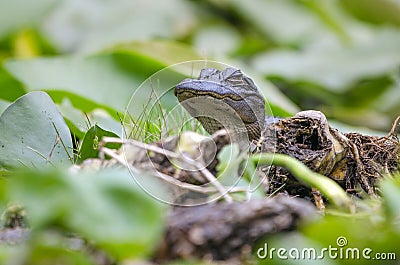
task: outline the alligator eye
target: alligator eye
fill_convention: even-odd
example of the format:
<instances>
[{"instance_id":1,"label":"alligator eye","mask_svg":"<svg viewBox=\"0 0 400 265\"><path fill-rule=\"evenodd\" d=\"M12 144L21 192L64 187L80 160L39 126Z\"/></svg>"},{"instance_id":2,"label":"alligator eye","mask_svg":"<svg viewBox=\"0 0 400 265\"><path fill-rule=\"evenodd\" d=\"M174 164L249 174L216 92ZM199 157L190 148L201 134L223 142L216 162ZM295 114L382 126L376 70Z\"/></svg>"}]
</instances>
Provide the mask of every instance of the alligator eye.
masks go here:
<instances>
[{"instance_id":1,"label":"alligator eye","mask_svg":"<svg viewBox=\"0 0 400 265\"><path fill-rule=\"evenodd\" d=\"M241 73L240 75L233 75L226 79L226 82L233 84L238 84L243 83L242 77Z\"/></svg>"}]
</instances>

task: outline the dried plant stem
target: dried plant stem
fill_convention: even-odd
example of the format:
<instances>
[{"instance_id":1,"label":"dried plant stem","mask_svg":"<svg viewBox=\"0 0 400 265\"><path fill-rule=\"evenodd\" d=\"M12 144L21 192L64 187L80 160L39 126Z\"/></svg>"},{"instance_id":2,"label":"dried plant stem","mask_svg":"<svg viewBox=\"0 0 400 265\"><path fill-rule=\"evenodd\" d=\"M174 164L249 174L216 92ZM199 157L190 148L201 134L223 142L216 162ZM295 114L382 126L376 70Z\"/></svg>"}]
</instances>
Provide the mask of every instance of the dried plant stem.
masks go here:
<instances>
[{"instance_id":1,"label":"dried plant stem","mask_svg":"<svg viewBox=\"0 0 400 265\"><path fill-rule=\"evenodd\" d=\"M222 195L227 202L232 202L233 200L229 193L230 190L223 186L215 177L215 176L200 163L194 160L186 158L183 158L177 154L171 151L160 148L159 147L143 143L138 141L132 140L127 141L122 139L110 137L103 137L100 145L100 149L105 153L110 151L113 152L113 151L109 149L104 147L105 144L110 142L115 143L127 144L131 144L143 149L154 152L159 153L164 155L190 164L200 171L203 176L208 180L210 184L214 186L216 190ZM182 182L172 177L157 171L157 175L164 180L175 185L200 192L204 192L204 187L202 187ZM106 154L114 158L120 163L131 169L133 169L125 160L118 155L114 153L112 156L108 153Z\"/></svg>"}]
</instances>

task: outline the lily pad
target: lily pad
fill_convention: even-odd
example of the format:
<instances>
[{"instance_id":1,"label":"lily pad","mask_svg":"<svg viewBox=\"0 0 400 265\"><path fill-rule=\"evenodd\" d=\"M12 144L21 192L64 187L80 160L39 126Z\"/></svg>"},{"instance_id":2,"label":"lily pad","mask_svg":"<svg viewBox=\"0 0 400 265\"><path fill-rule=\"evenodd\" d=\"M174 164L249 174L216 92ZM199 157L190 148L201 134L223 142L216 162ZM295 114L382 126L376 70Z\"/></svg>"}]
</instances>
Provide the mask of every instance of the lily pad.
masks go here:
<instances>
[{"instance_id":1,"label":"lily pad","mask_svg":"<svg viewBox=\"0 0 400 265\"><path fill-rule=\"evenodd\" d=\"M0 99L0 115L10 104L10 102Z\"/></svg>"},{"instance_id":2,"label":"lily pad","mask_svg":"<svg viewBox=\"0 0 400 265\"><path fill-rule=\"evenodd\" d=\"M58 102L65 98L69 98L73 105L86 112L98 107L107 107L111 115L116 115L117 111L122 112L128 104L130 98L135 91L148 77L167 66L184 61L200 59L198 55L188 46L166 41L153 42L138 42L116 47L92 56L82 57L65 57L43 58L28 60L10 60L5 63L7 69L11 75L24 84L28 91L44 90ZM137 93L136 100L144 104L149 100L146 96L142 98ZM186 77L180 74L181 78ZM174 71L170 71L172 76Z\"/></svg>"},{"instance_id":3,"label":"lily pad","mask_svg":"<svg viewBox=\"0 0 400 265\"><path fill-rule=\"evenodd\" d=\"M325 45L322 41L307 49L299 51L277 50L273 52L263 54L254 59L253 66L258 70L268 76L277 76L282 77L290 81L309 81L322 86L332 91L339 92L344 92L351 88L354 83L367 77L371 79L383 76L390 73L396 69L400 62L400 31L396 29L388 29L388 30L376 32L370 31L366 33L363 39L356 40L350 45L346 46L336 45Z\"/></svg>"},{"instance_id":4,"label":"lily pad","mask_svg":"<svg viewBox=\"0 0 400 265\"><path fill-rule=\"evenodd\" d=\"M17 172L10 181L6 183L8 200L22 202L30 216L29 220L32 230L37 235L45 232L49 228L71 231L91 240L98 247L117 259L132 258L149 254L156 246L162 234L166 207L144 192L136 183L126 169L110 168L94 172L78 172L74 174L64 170L32 170Z\"/></svg>"},{"instance_id":5,"label":"lily pad","mask_svg":"<svg viewBox=\"0 0 400 265\"><path fill-rule=\"evenodd\" d=\"M54 0L40 0L36 1L22 0L6 1L8 0L0 0L0 15L1 19L0 28L0 38L5 35L24 27L29 26L42 20L43 16L48 12L56 5L58 1Z\"/></svg>"},{"instance_id":6,"label":"lily pad","mask_svg":"<svg viewBox=\"0 0 400 265\"><path fill-rule=\"evenodd\" d=\"M63 119L56 106L48 95L43 92L31 92L18 99L7 108L2 114L0 118L0 167L9 168L17 167L23 165L29 167L37 167L53 165L71 165L70 157L72 156L72 142L69 129Z\"/></svg>"},{"instance_id":7,"label":"lily pad","mask_svg":"<svg viewBox=\"0 0 400 265\"><path fill-rule=\"evenodd\" d=\"M68 99L64 99L58 106L67 124L71 131L71 133L80 139L83 139L87 131L95 124L96 124L106 130L112 132L122 138L122 128L121 123L116 120L116 117L112 117L106 110L97 108L89 112L85 112L81 110L74 107Z\"/></svg>"},{"instance_id":8,"label":"lily pad","mask_svg":"<svg viewBox=\"0 0 400 265\"><path fill-rule=\"evenodd\" d=\"M353 15L361 20L373 23L380 24L391 24L396 26L400 26L400 18L399 14L400 10L400 1L384 0L377 1L373 0L340 0L339 3L349 12ZM379 12L376 11L379 10Z\"/></svg>"}]
</instances>

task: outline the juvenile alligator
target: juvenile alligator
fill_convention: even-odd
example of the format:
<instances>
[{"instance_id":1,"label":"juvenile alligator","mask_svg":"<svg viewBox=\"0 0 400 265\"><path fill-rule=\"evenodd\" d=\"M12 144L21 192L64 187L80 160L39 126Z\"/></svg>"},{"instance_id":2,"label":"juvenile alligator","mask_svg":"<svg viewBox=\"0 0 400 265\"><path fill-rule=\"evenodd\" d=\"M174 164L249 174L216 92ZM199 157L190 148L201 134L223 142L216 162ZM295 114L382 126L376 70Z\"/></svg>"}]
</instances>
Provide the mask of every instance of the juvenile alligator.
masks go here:
<instances>
[{"instance_id":1,"label":"juvenile alligator","mask_svg":"<svg viewBox=\"0 0 400 265\"><path fill-rule=\"evenodd\" d=\"M192 116L199 120L207 132L211 134L222 128L238 130L244 125L249 140L257 140L266 124L274 120L273 117L265 117L265 102L263 97L259 92L257 87L252 80L241 72L241 70L233 68L228 68L222 71L211 68L206 68L202 70L198 79L185 79L176 86L174 92L179 101Z\"/></svg>"},{"instance_id":2,"label":"juvenile alligator","mask_svg":"<svg viewBox=\"0 0 400 265\"><path fill-rule=\"evenodd\" d=\"M205 129L211 134L220 129L224 128L237 133L244 132L249 141L257 140L258 151L282 153L293 157L301 161L311 169L335 180L347 190L358 190L360 184L364 191L371 195L375 194L374 190L378 179L386 172L393 172L398 171L399 141L393 130L385 137L368 136L355 133L343 134L331 127L323 113L314 110L298 112L294 117L283 119L265 116L265 101L253 81L238 69L228 68L222 71L210 68L202 69L198 79L185 79L176 86L174 92L180 103L192 116L199 120ZM286 170L272 175L283 176L279 180L275 177L276 186L271 182L270 192L289 180ZM297 188L292 194L300 194ZM371 158L370 153L376 154ZM366 145L362 143L375 143ZM290 185L286 185L287 191Z\"/></svg>"}]
</instances>

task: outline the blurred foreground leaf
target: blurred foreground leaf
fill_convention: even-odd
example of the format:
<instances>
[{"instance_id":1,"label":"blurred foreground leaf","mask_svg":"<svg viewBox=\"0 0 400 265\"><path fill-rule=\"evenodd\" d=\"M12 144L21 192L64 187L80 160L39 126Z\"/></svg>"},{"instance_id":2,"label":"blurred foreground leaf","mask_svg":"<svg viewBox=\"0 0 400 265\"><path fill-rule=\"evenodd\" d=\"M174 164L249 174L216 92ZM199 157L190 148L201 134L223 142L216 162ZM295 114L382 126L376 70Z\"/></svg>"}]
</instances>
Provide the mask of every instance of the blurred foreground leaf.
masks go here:
<instances>
[{"instance_id":1,"label":"blurred foreground leaf","mask_svg":"<svg viewBox=\"0 0 400 265\"><path fill-rule=\"evenodd\" d=\"M385 208L390 217L397 221L400 220L400 203L399 205L400 197L400 182L399 175L393 179L388 179L382 182L381 184L381 188L384 195L384 202L386 207Z\"/></svg>"},{"instance_id":2,"label":"blurred foreground leaf","mask_svg":"<svg viewBox=\"0 0 400 265\"><path fill-rule=\"evenodd\" d=\"M20 172L14 175L7 184L7 192L9 200L19 202L26 207L32 229L33 237L39 236L49 229L57 228L71 232L91 241L116 259L122 259L147 255L155 248L161 235L164 224L164 205L149 196L135 183L127 170L119 169L108 169L96 172L71 174L59 171L38 171Z\"/></svg>"},{"instance_id":3,"label":"blurred foreground leaf","mask_svg":"<svg viewBox=\"0 0 400 265\"><path fill-rule=\"evenodd\" d=\"M66 242L61 238L57 238L57 235L45 235L34 239L31 243L29 247L22 245L14 246L10 245L2 246L0 249L0 260L1 264L14 264L19 265L23 264L38 265L50 265L54 264L61 265L95 265L92 258L76 250L66 248Z\"/></svg>"},{"instance_id":4,"label":"blurred foreground leaf","mask_svg":"<svg viewBox=\"0 0 400 265\"><path fill-rule=\"evenodd\" d=\"M33 92L27 94L20 98L8 107L2 114L0 118L0 167L9 168L15 167L23 165L30 167L37 167L47 165L71 165L70 159L72 152L72 142L69 130L57 108L49 96L43 92Z\"/></svg>"},{"instance_id":5,"label":"blurred foreground leaf","mask_svg":"<svg viewBox=\"0 0 400 265\"><path fill-rule=\"evenodd\" d=\"M265 239L259 246L264 248L267 243L268 255L265 259L259 259L259 264L282 264L283 258L279 258L276 251L271 255L271 248L277 249L284 248L286 251L284 255L288 261L294 262L301 260L303 264L395 264L400 254L396 242L400 241L400 234L390 227L390 223L384 222L374 222L371 214L370 219L366 215L364 218L350 217L328 216L321 220L313 224L307 226L300 232L292 233L285 235L278 235L272 238Z\"/></svg>"}]
</instances>

